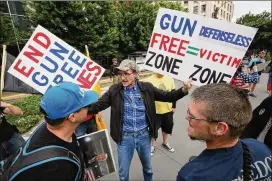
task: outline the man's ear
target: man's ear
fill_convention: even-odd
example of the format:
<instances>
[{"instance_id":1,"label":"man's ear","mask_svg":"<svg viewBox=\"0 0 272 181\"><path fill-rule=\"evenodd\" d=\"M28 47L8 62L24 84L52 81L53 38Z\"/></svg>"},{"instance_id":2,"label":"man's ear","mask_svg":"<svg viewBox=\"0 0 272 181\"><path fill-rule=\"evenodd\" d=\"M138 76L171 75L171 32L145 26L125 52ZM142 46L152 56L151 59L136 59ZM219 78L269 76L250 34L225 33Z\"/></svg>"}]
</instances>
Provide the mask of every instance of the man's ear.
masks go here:
<instances>
[{"instance_id":1,"label":"man's ear","mask_svg":"<svg viewBox=\"0 0 272 181\"><path fill-rule=\"evenodd\" d=\"M76 113L73 113L69 115L68 118L69 121L74 122L76 121L75 114Z\"/></svg>"},{"instance_id":2,"label":"man's ear","mask_svg":"<svg viewBox=\"0 0 272 181\"><path fill-rule=\"evenodd\" d=\"M216 127L216 133L218 136L227 135L225 134L229 131L229 127L227 123L223 122L218 122L217 126Z\"/></svg>"},{"instance_id":3,"label":"man's ear","mask_svg":"<svg viewBox=\"0 0 272 181\"><path fill-rule=\"evenodd\" d=\"M217 123L212 125L211 130L211 134L215 137L219 137L225 135L226 135L226 134L229 130L229 126L224 122L219 122Z\"/></svg>"}]
</instances>

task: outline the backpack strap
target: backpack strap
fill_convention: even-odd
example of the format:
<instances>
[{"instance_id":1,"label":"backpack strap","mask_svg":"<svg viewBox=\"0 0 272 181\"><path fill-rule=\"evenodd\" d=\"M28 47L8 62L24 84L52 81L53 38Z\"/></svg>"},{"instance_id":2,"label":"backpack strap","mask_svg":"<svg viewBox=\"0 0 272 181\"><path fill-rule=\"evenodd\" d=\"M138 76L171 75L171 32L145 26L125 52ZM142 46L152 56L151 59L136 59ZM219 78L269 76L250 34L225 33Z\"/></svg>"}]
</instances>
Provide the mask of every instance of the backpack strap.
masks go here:
<instances>
[{"instance_id":1,"label":"backpack strap","mask_svg":"<svg viewBox=\"0 0 272 181\"><path fill-rule=\"evenodd\" d=\"M250 167L252 161L251 158L249 150L246 144L241 141L243 149L243 181L249 181L251 180L251 176L250 178L252 172L251 167L251 165Z\"/></svg>"},{"instance_id":2,"label":"backpack strap","mask_svg":"<svg viewBox=\"0 0 272 181\"><path fill-rule=\"evenodd\" d=\"M45 122L44 122L36 128L36 129L32 134L21 151L20 150L20 154L16 157L11 166L9 173L9 181L11 181L17 176L21 173L26 170L43 164L51 161L60 160L66 160L71 162L75 164L78 168L78 172L76 176L75 181L76 181L80 178L82 173L80 160L74 153L63 147L54 145L50 146L46 146L32 151L27 153L27 149L32 139L32 137L38 129L39 129L43 126L46 126Z\"/></svg>"},{"instance_id":3,"label":"backpack strap","mask_svg":"<svg viewBox=\"0 0 272 181\"><path fill-rule=\"evenodd\" d=\"M57 160L65 160L69 161L73 163L78 167L78 172L75 181L77 181L81 174L81 166L79 158L72 152L67 149L63 147L57 146L46 146L28 153L24 153L22 150L19 156L15 161L13 164L9 174L9 181L11 181L17 176L21 173L36 166L42 165L42 164Z\"/></svg>"}]
</instances>

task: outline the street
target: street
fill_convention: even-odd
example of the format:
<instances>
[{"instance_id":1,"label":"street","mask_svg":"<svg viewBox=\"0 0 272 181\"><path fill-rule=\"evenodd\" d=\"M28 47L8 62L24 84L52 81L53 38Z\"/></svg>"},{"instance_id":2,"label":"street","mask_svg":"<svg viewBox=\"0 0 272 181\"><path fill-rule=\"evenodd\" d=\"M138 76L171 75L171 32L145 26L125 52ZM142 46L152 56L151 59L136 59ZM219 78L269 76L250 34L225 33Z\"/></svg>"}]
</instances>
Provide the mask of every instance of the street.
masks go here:
<instances>
[{"instance_id":1,"label":"street","mask_svg":"<svg viewBox=\"0 0 272 181\"><path fill-rule=\"evenodd\" d=\"M171 146L175 149L175 153L170 153L161 146L162 141L161 130L159 130L159 137L157 141L156 153L152 156L153 176L153 180L176 180L177 173L180 169L188 160L190 156L197 155L205 148L205 143L198 141L191 141L187 134L187 130L188 122L184 119L187 109L187 104L189 101L189 95L177 102L177 110L174 116L175 125L172 136L169 137L169 142ZM253 109L261 103L268 95L266 91L266 87L268 76L268 74L262 74L261 81L257 86L257 98L250 97ZM130 180L143 180L142 168L141 163L137 154L136 149L135 151L130 170ZM118 180L118 172L112 174L102 178L99 180ZM110 109L106 109L108 110L103 111L103 116L109 128ZM111 144L113 149L116 165L118 167L116 143L111 140ZM176 81L176 88L181 87L182 84L178 81Z\"/></svg>"}]
</instances>

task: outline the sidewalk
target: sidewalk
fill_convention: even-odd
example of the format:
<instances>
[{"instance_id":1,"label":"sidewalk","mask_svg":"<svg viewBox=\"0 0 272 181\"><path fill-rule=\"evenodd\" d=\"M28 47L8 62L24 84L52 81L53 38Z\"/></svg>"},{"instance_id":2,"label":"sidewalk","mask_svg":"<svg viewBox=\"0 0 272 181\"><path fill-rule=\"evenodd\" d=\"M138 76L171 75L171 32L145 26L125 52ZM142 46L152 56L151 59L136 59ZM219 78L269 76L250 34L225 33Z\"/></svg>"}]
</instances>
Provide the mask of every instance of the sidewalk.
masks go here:
<instances>
[{"instance_id":1,"label":"sidewalk","mask_svg":"<svg viewBox=\"0 0 272 181\"><path fill-rule=\"evenodd\" d=\"M15 100L23 98L27 96L30 96L31 94L20 93L14 92L3 92L1 99L2 101L9 102L15 101ZM105 77L101 78L99 82L101 86L101 90L102 92L108 89L112 84L112 79L109 77ZM151 72L141 72L140 74L140 78L145 78L151 75L153 73Z\"/></svg>"}]
</instances>

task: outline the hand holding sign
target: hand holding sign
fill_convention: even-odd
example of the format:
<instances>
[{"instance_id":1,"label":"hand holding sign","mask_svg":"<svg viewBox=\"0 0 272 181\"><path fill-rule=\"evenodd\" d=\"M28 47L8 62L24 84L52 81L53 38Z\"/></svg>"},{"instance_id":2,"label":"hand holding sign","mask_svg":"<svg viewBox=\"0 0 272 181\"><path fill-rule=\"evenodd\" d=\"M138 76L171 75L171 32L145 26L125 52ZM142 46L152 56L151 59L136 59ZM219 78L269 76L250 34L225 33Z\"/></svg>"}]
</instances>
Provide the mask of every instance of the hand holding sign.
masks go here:
<instances>
[{"instance_id":1,"label":"hand holding sign","mask_svg":"<svg viewBox=\"0 0 272 181\"><path fill-rule=\"evenodd\" d=\"M192 79L191 78L186 82L182 82L183 84L183 90L187 92L192 88Z\"/></svg>"}]
</instances>

